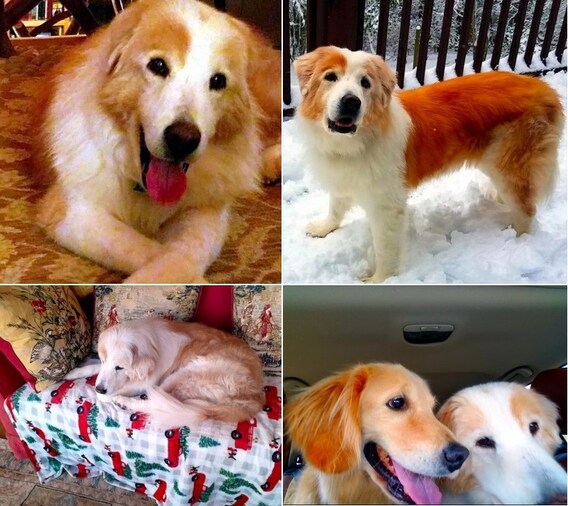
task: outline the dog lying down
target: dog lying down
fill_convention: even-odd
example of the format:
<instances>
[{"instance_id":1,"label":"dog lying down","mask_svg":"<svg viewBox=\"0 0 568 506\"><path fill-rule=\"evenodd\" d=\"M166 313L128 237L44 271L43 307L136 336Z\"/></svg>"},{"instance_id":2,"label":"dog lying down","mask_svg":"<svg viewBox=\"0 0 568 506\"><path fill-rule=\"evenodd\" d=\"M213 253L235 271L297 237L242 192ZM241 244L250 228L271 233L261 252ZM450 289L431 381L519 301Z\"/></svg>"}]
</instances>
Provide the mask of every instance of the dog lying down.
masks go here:
<instances>
[{"instance_id":1,"label":"dog lying down","mask_svg":"<svg viewBox=\"0 0 568 506\"><path fill-rule=\"evenodd\" d=\"M467 388L457 393L444 404L438 414L439 419L453 431L458 441L469 449L470 456L459 471L456 479L443 479L444 503L501 504L566 504L567 482L566 472L551 456L560 443L559 431L556 421L558 413L555 405L545 397L520 385L502 382L497 382Z\"/></svg>"},{"instance_id":2,"label":"dog lying down","mask_svg":"<svg viewBox=\"0 0 568 506\"><path fill-rule=\"evenodd\" d=\"M171 427L191 424L207 419L234 422L250 418L262 408L263 396L262 370L258 356L244 341L225 332L196 323L173 322L157 320L139 320L116 325L102 332L99 338L98 352L102 362L73 370L67 376L67 380L98 374L95 389L100 401L111 401L122 408L149 413L153 422L159 425Z\"/></svg>"}]
</instances>

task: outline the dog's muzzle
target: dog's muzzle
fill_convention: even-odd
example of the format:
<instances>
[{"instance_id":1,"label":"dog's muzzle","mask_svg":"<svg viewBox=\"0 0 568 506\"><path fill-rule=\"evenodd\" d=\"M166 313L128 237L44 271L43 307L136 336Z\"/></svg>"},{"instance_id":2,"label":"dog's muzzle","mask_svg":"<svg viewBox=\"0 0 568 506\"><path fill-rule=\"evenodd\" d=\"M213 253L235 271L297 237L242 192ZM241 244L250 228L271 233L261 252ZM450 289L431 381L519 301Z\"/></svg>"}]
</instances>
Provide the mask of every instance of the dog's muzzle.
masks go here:
<instances>
[{"instance_id":1,"label":"dog's muzzle","mask_svg":"<svg viewBox=\"0 0 568 506\"><path fill-rule=\"evenodd\" d=\"M334 119L328 119L328 128L333 132L344 134L356 133L357 128L356 120L358 119L361 107L361 99L350 93L348 93L340 99L336 116Z\"/></svg>"}]
</instances>

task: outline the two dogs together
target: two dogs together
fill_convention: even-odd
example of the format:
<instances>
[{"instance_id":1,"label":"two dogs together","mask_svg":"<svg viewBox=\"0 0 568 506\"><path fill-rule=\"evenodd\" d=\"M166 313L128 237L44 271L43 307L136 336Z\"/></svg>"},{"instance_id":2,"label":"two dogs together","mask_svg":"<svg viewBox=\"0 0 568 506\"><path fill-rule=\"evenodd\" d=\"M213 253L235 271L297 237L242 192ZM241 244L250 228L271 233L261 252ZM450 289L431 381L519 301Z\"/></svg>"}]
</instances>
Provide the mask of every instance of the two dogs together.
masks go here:
<instances>
[{"instance_id":1,"label":"two dogs together","mask_svg":"<svg viewBox=\"0 0 568 506\"><path fill-rule=\"evenodd\" d=\"M373 504L396 503L416 504L463 503L548 503L566 498L566 473L551 455L559 443L556 406L542 395L514 384L494 383L464 389L452 397L434 414L435 401L423 379L399 365L379 363L357 366L321 381L291 401L285 412L287 429L297 447L302 451L307 464L295 488L288 493L287 502L293 504Z\"/></svg>"}]
</instances>

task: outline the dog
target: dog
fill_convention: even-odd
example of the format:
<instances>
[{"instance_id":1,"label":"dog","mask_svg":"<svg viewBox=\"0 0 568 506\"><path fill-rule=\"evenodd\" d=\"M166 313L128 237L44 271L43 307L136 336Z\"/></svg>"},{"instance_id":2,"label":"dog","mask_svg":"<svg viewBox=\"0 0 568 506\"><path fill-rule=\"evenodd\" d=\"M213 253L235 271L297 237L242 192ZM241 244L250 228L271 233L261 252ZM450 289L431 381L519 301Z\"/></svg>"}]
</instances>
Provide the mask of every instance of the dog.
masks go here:
<instances>
[{"instance_id":1,"label":"dog","mask_svg":"<svg viewBox=\"0 0 568 506\"><path fill-rule=\"evenodd\" d=\"M496 382L464 389L452 396L440 409L438 417L455 435L458 441L469 449L470 457L460 469L455 479L444 479L441 485L449 502L456 503L491 504L566 504L567 473L551 456L560 443L559 429L556 422L558 413L555 405L545 397L520 385L503 382Z\"/></svg>"},{"instance_id":2,"label":"dog","mask_svg":"<svg viewBox=\"0 0 568 506\"><path fill-rule=\"evenodd\" d=\"M107 329L100 334L98 345L100 363L76 369L66 376L68 380L98 374L95 387L99 400L113 403L125 409L149 413L152 421L158 425L170 427L193 424L208 419L232 422L249 419L261 410L263 403L263 376L261 364L257 354L242 340L225 332L197 323L175 322L157 319L153 320L139 320L118 324Z\"/></svg>"},{"instance_id":3,"label":"dog","mask_svg":"<svg viewBox=\"0 0 568 506\"><path fill-rule=\"evenodd\" d=\"M406 194L425 180L460 167L465 163L472 164L484 171L493 181L502 199L511 207L514 227L518 235L529 231L538 201L550 192L557 169L557 152L563 126L562 106L555 91L538 79L499 71L461 77L407 91L395 91L396 75L378 55L326 46L299 57L294 64L303 98L296 113L299 127L306 140L307 164L330 197L328 215L322 220L310 223L305 231L311 236L324 237L339 227L345 214L353 204L361 205L368 217L375 255L375 272L363 281L380 282L398 273L406 221Z\"/></svg>"},{"instance_id":4,"label":"dog","mask_svg":"<svg viewBox=\"0 0 568 506\"><path fill-rule=\"evenodd\" d=\"M195 0L138 0L125 9L109 26L98 31L55 68L46 84L35 154L35 174L44 191L38 209L38 224L57 242L72 251L110 269L130 275L126 283L167 282L199 282L207 268L219 254L227 233L230 208L235 199L249 192L259 191L260 178L277 179L280 169L280 57L257 32L244 23Z\"/></svg>"},{"instance_id":5,"label":"dog","mask_svg":"<svg viewBox=\"0 0 568 506\"><path fill-rule=\"evenodd\" d=\"M384 503L439 504L442 496L433 479L456 472L468 457L468 449L457 443L451 432L437 420L433 412L434 399L425 381L401 365L382 363L373 363L354 367L322 380L293 399L285 409L285 424L292 441L302 452L307 463L294 490L287 494L286 502L290 504L380 504Z\"/></svg>"}]
</instances>

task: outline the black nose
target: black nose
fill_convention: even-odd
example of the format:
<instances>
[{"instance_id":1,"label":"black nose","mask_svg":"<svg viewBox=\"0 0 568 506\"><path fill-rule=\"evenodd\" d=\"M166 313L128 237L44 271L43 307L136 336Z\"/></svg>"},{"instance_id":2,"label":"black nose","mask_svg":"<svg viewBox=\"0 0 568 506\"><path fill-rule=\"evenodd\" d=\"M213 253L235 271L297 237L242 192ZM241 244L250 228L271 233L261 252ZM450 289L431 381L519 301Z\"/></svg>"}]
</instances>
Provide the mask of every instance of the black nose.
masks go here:
<instances>
[{"instance_id":1,"label":"black nose","mask_svg":"<svg viewBox=\"0 0 568 506\"><path fill-rule=\"evenodd\" d=\"M340 106L341 114L353 116L357 115L361 106L361 100L353 94L346 94L341 98L340 102Z\"/></svg>"},{"instance_id":2,"label":"black nose","mask_svg":"<svg viewBox=\"0 0 568 506\"><path fill-rule=\"evenodd\" d=\"M168 156L177 161L183 161L187 156L195 151L199 146L201 135L199 129L193 123L181 122L176 122L166 128L164 132L164 141L167 148Z\"/></svg>"},{"instance_id":3,"label":"black nose","mask_svg":"<svg viewBox=\"0 0 568 506\"><path fill-rule=\"evenodd\" d=\"M99 385L98 384L95 388L96 392L103 395L107 393L107 389Z\"/></svg>"},{"instance_id":4,"label":"black nose","mask_svg":"<svg viewBox=\"0 0 568 506\"><path fill-rule=\"evenodd\" d=\"M469 451L464 447L456 443L450 443L443 451L444 463L450 473L460 468L469 455Z\"/></svg>"}]
</instances>

